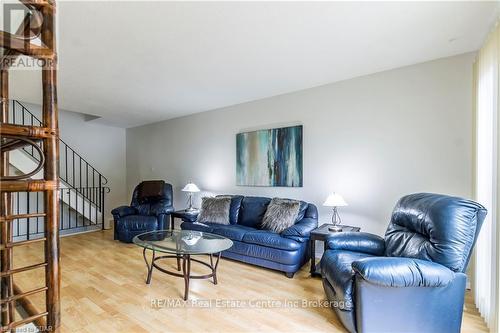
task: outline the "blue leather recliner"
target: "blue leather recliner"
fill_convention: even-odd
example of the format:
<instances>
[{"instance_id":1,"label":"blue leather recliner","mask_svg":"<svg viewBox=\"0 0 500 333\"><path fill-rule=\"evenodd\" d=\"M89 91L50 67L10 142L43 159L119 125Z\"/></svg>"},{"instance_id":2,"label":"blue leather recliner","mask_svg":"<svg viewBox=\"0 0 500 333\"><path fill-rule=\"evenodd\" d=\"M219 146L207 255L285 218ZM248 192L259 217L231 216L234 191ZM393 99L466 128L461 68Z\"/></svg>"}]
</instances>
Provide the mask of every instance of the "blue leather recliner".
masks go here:
<instances>
[{"instance_id":1,"label":"blue leather recliner","mask_svg":"<svg viewBox=\"0 0 500 333\"><path fill-rule=\"evenodd\" d=\"M160 181L144 181L135 187L130 206L121 206L114 209L111 212L114 218L114 239L124 242L131 243L133 238L139 234L150 231L168 229L169 227L170 213L174 211L173 202L173 193L171 184Z\"/></svg>"},{"instance_id":2,"label":"blue leather recliner","mask_svg":"<svg viewBox=\"0 0 500 333\"><path fill-rule=\"evenodd\" d=\"M220 235L233 240L233 246L222 253L222 256L228 258L268 268L284 272L291 278L304 264L310 257L309 248L310 232L318 226L318 215L316 206L302 201L300 203L299 213L294 225L285 230L279 234L268 230L261 229L260 225L271 199L264 197L232 196L230 208L230 224L226 225L214 223L185 222L181 224L181 229L202 231Z\"/></svg>"},{"instance_id":3,"label":"blue leather recliner","mask_svg":"<svg viewBox=\"0 0 500 333\"><path fill-rule=\"evenodd\" d=\"M342 323L351 332L459 332L461 326L466 280L465 272L475 242L487 212L484 207L472 201L459 198L435 194L421 193L406 196L399 200L393 212L391 220L384 239L376 235L365 233L343 233L335 234L327 240L327 248L321 260L323 284L327 297Z\"/></svg>"}]
</instances>

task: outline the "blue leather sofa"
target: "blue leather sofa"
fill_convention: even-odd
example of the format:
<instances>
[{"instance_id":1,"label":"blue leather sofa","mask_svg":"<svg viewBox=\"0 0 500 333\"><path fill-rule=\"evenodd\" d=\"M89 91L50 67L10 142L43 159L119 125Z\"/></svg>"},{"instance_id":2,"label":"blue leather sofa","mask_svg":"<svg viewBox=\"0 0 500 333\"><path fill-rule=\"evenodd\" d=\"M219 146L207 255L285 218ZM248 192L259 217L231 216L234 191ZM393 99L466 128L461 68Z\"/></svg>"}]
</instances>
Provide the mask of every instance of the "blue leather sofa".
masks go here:
<instances>
[{"instance_id":1,"label":"blue leather sofa","mask_svg":"<svg viewBox=\"0 0 500 333\"><path fill-rule=\"evenodd\" d=\"M285 272L287 276L291 278L295 272L299 270L306 261L310 258L309 249L310 231L317 227L318 223L317 207L301 200L299 214L294 225L284 231L280 234L259 228L261 222L271 199L263 197L254 197L232 196L230 211L230 225L211 223L185 222L181 224L181 229L202 231L224 236L232 240L234 245L229 249L223 252L222 256L228 258L280 271Z\"/></svg>"},{"instance_id":2,"label":"blue leather sofa","mask_svg":"<svg viewBox=\"0 0 500 333\"><path fill-rule=\"evenodd\" d=\"M170 213L175 210L172 203L173 193L171 184L164 183L162 193L151 197L140 197L140 188L147 182L143 182L135 187L130 206L121 206L114 209L111 212L114 218L114 239L129 243L132 242L133 237L139 234L150 231L166 229L169 229Z\"/></svg>"},{"instance_id":3,"label":"blue leather sofa","mask_svg":"<svg viewBox=\"0 0 500 333\"><path fill-rule=\"evenodd\" d=\"M339 233L327 239L327 248L321 260L321 266L324 290L334 309L344 326L351 332L459 332L461 326L466 278L465 271L475 242L486 214L484 207L472 201L443 195L421 193L406 196L399 200L392 214L391 220L384 239L368 233Z\"/></svg>"}]
</instances>

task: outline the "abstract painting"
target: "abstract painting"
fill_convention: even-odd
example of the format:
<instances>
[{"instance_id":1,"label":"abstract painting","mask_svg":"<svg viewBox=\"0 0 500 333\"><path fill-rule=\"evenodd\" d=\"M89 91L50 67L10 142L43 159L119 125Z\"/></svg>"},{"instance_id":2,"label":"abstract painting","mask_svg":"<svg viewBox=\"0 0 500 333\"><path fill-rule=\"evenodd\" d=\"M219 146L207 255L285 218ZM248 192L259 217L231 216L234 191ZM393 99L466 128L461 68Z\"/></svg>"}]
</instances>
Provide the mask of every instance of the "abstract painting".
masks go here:
<instances>
[{"instance_id":1,"label":"abstract painting","mask_svg":"<svg viewBox=\"0 0 500 333\"><path fill-rule=\"evenodd\" d=\"M303 126L288 127L262 130L237 134L237 185L252 186L293 187L302 187L303 181L302 137L303 133Z\"/></svg>"}]
</instances>

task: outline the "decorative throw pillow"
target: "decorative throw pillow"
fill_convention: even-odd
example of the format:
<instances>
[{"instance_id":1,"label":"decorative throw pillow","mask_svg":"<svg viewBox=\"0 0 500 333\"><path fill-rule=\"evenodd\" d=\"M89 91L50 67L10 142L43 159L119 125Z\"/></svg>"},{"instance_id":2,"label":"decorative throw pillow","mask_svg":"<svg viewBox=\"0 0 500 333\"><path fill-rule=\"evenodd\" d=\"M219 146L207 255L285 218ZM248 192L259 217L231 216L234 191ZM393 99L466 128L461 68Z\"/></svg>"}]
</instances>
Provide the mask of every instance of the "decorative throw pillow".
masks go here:
<instances>
[{"instance_id":1,"label":"decorative throw pillow","mask_svg":"<svg viewBox=\"0 0 500 333\"><path fill-rule=\"evenodd\" d=\"M300 202L295 200L277 198L273 198L269 204L266 211L261 224L262 229L266 229L278 233L280 233L294 224L298 215L300 206Z\"/></svg>"},{"instance_id":2,"label":"decorative throw pillow","mask_svg":"<svg viewBox=\"0 0 500 333\"><path fill-rule=\"evenodd\" d=\"M231 201L231 197L214 197L216 198L208 197L203 197L200 212L197 219L197 222L207 222L230 225L229 217L229 213Z\"/></svg>"}]
</instances>

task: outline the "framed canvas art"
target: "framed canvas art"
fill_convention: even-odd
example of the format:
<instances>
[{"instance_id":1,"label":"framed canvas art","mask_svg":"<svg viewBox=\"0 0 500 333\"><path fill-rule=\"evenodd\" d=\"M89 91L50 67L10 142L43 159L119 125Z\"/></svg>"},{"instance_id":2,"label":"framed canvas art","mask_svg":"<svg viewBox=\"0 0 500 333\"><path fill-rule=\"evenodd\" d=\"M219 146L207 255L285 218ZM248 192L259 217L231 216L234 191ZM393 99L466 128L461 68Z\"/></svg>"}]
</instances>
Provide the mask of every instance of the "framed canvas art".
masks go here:
<instances>
[{"instance_id":1,"label":"framed canvas art","mask_svg":"<svg viewBox=\"0 0 500 333\"><path fill-rule=\"evenodd\" d=\"M303 139L303 125L297 126L260 130L237 134L236 142L237 152L237 165L236 169L237 177L237 185L246 186L296 187L303 187L303 147L302 143Z\"/></svg>"}]
</instances>

